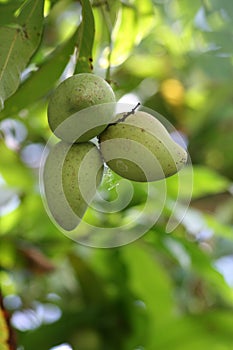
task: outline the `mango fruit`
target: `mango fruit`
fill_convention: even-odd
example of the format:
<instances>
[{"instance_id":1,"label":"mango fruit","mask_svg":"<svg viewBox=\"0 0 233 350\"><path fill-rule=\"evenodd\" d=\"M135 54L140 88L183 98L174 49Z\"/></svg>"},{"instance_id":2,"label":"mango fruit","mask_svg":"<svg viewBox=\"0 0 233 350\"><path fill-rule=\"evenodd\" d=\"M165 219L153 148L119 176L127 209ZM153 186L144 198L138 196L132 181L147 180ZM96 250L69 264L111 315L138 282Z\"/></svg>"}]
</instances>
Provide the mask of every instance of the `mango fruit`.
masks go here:
<instances>
[{"instance_id":1,"label":"mango fruit","mask_svg":"<svg viewBox=\"0 0 233 350\"><path fill-rule=\"evenodd\" d=\"M185 150L173 140L168 132L161 122L153 116L143 111L138 111L127 116L127 118L122 117L124 114L117 115L115 123L109 125L99 136L100 146L102 155L109 168L119 175L130 180L140 182L147 182L156 181L170 176L176 173L183 167L187 160L187 154Z\"/></svg>"},{"instance_id":2,"label":"mango fruit","mask_svg":"<svg viewBox=\"0 0 233 350\"><path fill-rule=\"evenodd\" d=\"M45 201L52 217L58 225L65 230L70 231L77 227L91 202L96 192L97 187L101 182L103 174L103 162L98 148L92 142L70 145L63 141L59 141L50 151L45 161L43 173L43 178Z\"/></svg>"},{"instance_id":3,"label":"mango fruit","mask_svg":"<svg viewBox=\"0 0 233 350\"><path fill-rule=\"evenodd\" d=\"M90 73L81 73L72 76L63 81L54 91L51 96L49 101L47 113L49 126L53 133L59 138L67 142L71 143L75 142L79 143L88 141L95 137L102 132L110 121L114 111L115 95L110 85L102 78Z\"/></svg>"}]
</instances>

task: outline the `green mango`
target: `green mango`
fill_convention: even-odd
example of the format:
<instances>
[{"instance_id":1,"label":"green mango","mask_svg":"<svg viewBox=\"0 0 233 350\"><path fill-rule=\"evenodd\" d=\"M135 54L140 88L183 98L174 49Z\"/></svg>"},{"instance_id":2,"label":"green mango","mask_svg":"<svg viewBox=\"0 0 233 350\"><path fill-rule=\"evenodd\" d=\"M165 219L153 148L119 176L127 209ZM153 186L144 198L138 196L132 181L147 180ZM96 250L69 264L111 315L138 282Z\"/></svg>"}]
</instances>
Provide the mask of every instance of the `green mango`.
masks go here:
<instances>
[{"instance_id":1,"label":"green mango","mask_svg":"<svg viewBox=\"0 0 233 350\"><path fill-rule=\"evenodd\" d=\"M147 182L159 180L172 175L178 172L183 167L187 160L187 152L173 140L168 132L161 122L153 116L147 113L140 111L128 115L125 119L123 114L117 116L115 123L111 124L103 131L99 137L101 153L109 168L119 175L127 179L140 182Z\"/></svg>"},{"instance_id":2,"label":"green mango","mask_svg":"<svg viewBox=\"0 0 233 350\"><path fill-rule=\"evenodd\" d=\"M59 138L69 143L78 142L76 143L86 142L100 134L106 127L110 121L115 109L115 95L110 85L102 78L90 73L81 73L70 77L62 82L54 91L50 98L47 112L49 125L53 133Z\"/></svg>"},{"instance_id":3,"label":"green mango","mask_svg":"<svg viewBox=\"0 0 233 350\"><path fill-rule=\"evenodd\" d=\"M53 219L65 230L70 231L74 229L80 222L95 194L97 186L101 183L103 172L103 162L98 148L92 142L71 145L61 141L53 146L48 155L44 164L43 179L45 200L49 211Z\"/></svg>"}]
</instances>

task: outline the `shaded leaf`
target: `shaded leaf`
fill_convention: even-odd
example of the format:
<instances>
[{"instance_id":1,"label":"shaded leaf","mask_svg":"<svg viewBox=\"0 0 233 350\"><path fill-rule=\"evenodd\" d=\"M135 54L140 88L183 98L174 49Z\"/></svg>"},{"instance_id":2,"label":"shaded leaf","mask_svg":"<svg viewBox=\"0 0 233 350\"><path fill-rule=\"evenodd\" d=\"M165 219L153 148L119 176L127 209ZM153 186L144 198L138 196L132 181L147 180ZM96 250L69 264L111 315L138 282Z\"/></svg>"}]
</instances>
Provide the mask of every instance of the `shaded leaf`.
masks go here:
<instances>
[{"instance_id":1,"label":"shaded leaf","mask_svg":"<svg viewBox=\"0 0 233 350\"><path fill-rule=\"evenodd\" d=\"M70 56L73 52L78 39L78 29L71 38L61 46L60 46L53 52L49 56L41 65L37 71L33 72L27 80L23 82L17 92L6 101L4 110L0 114L0 119L19 112L20 110L25 108L36 101L44 96L51 90L55 83L61 75L65 68L69 60Z\"/></svg>"},{"instance_id":2,"label":"shaded leaf","mask_svg":"<svg viewBox=\"0 0 233 350\"><path fill-rule=\"evenodd\" d=\"M31 0L26 2L19 15L15 24L10 27L0 27L1 56L0 57L0 111L4 106L4 101L17 90L20 82L20 73L23 71L31 57L39 45L43 26L43 12L44 0L37 0L33 1Z\"/></svg>"},{"instance_id":3,"label":"shaded leaf","mask_svg":"<svg viewBox=\"0 0 233 350\"><path fill-rule=\"evenodd\" d=\"M126 60L134 46L137 34L137 13L134 7L123 6L119 13L118 20L119 24L116 25L113 31L112 35L113 45L113 49L111 55L111 65L115 66L120 64Z\"/></svg>"},{"instance_id":4,"label":"shaded leaf","mask_svg":"<svg viewBox=\"0 0 233 350\"><path fill-rule=\"evenodd\" d=\"M170 279L168 275L161 265L157 261L153 251L149 247L135 243L122 248L122 255L124 258L128 268L129 278L129 287L134 293L136 298L143 303L148 317L148 324L144 325L147 327L147 336L144 340L145 344L139 344L149 349L155 349L156 339L165 326L168 321L172 316L174 306L171 292L172 288Z\"/></svg>"},{"instance_id":5,"label":"shaded leaf","mask_svg":"<svg viewBox=\"0 0 233 350\"><path fill-rule=\"evenodd\" d=\"M80 25L79 40L79 52L75 72L75 74L85 72L92 72L92 51L94 40L95 30L94 23L94 19L91 5L89 0L81 0L82 10L82 21Z\"/></svg>"},{"instance_id":6,"label":"shaded leaf","mask_svg":"<svg viewBox=\"0 0 233 350\"><path fill-rule=\"evenodd\" d=\"M91 268L86 261L79 256L74 254L70 254L69 258L72 266L75 272L77 279L78 279L82 289L84 300L86 301L87 305L98 305L98 303L103 302L104 299L105 301L105 293L101 286L101 280L99 276Z\"/></svg>"},{"instance_id":7,"label":"shaded leaf","mask_svg":"<svg viewBox=\"0 0 233 350\"><path fill-rule=\"evenodd\" d=\"M182 170L182 180L180 192L180 196L183 198L189 197L191 193L193 199L213 194L220 193L224 191L228 190L231 182L225 177L219 174L215 171L207 167L195 165L193 168L187 167ZM179 175L168 178L166 184L167 182L168 194L171 196L177 196L177 192L179 180ZM194 172L192 175L193 177L193 183L190 182L191 176L190 171Z\"/></svg>"},{"instance_id":8,"label":"shaded leaf","mask_svg":"<svg viewBox=\"0 0 233 350\"><path fill-rule=\"evenodd\" d=\"M139 44L142 39L149 33L155 23L155 18L153 6L150 0L141 1L139 0L135 0L132 4L128 3L123 3L120 12L119 10L117 21L112 33L112 37L113 47L111 54L111 65L116 66L122 64L129 56L135 46Z\"/></svg>"},{"instance_id":9,"label":"shaded leaf","mask_svg":"<svg viewBox=\"0 0 233 350\"><path fill-rule=\"evenodd\" d=\"M1 26L15 22L15 12L23 2L23 0L19 0L21 1L13 1L6 3L0 3L0 24Z\"/></svg>"}]
</instances>

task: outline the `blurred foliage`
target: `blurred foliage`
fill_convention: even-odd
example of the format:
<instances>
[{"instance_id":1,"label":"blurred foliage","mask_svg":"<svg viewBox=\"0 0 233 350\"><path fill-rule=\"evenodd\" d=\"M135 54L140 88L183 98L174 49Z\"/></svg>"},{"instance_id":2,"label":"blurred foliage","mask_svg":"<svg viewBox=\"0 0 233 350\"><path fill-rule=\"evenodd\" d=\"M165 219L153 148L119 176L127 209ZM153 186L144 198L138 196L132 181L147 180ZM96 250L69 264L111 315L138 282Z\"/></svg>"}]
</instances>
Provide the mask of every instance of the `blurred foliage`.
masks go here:
<instances>
[{"instance_id":1,"label":"blurred foliage","mask_svg":"<svg viewBox=\"0 0 233 350\"><path fill-rule=\"evenodd\" d=\"M43 34L39 12L43 1L0 0L0 98L3 109L0 113L0 283L4 307L8 310L20 350L48 350L62 344L68 344L60 349L99 350L170 350L194 349L233 350L232 318L233 314L233 186L233 101L232 97L233 5L232 1L146 0L86 0L45 0L44 7ZM131 102L136 100L165 116L185 138L193 164L193 196L183 221L170 233L166 233L166 225L171 213L171 205L177 197L177 177L171 177L167 182L167 193L164 208L158 220L143 237L135 242L119 248L95 249L78 244L63 235L51 222L44 208L39 189L39 170L42 151L51 134L47 122L46 109L50 94L60 81L77 72L93 71L111 82L118 100ZM103 218L89 211L89 218L97 225L114 226L142 207L146 197L146 187L142 184L133 184L134 196L125 209ZM101 189L102 195L111 202L118 195L127 195L127 188L117 193L116 184L119 179L112 174L109 181L107 174ZM182 176L181 200L174 210L175 219L179 219L191 191L189 177ZM34 37L35 25L42 35L41 41ZM0 330L0 341L6 342L6 331ZM5 324L0 315L0 327ZM152 210L157 210L156 200ZM28 17L31 5L34 9Z\"/></svg>"}]
</instances>

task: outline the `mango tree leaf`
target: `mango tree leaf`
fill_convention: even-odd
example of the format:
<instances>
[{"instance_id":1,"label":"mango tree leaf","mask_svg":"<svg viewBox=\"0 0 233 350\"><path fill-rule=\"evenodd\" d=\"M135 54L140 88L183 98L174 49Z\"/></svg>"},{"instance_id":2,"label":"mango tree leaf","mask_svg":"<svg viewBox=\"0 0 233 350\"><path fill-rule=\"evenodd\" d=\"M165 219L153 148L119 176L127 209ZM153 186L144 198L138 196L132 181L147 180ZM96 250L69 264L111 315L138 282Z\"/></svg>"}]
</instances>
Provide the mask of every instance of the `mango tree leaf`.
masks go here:
<instances>
[{"instance_id":1,"label":"mango tree leaf","mask_svg":"<svg viewBox=\"0 0 233 350\"><path fill-rule=\"evenodd\" d=\"M112 41L111 37L112 35L112 31L116 23L121 6L120 0L107 0L106 3L93 3L93 7L96 8L94 14L96 30L95 44L95 50L100 50L106 47L107 44L110 48L111 47Z\"/></svg>"},{"instance_id":2,"label":"mango tree leaf","mask_svg":"<svg viewBox=\"0 0 233 350\"><path fill-rule=\"evenodd\" d=\"M148 34L154 24L154 16L153 7L151 1L147 0L143 1L135 0L133 5L128 4L124 4L119 12L118 19L116 25L113 30L112 37L113 45L113 49L111 55L111 65L115 66L119 65L125 61L129 56L133 49L135 45L138 45L143 38Z\"/></svg>"},{"instance_id":3,"label":"mango tree leaf","mask_svg":"<svg viewBox=\"0 0 233 350\"><path fill-rule=\"evenodd\" d=\"M23 7L17 19L16 23L9 26L4 26L0 27L0 41L1 45L0 68L0 111L4 106L4 101L17 90L20 83L20 74L25 68L40 42L43 24L43 12L44 0L29 0Z\"/></svg>"},{"instance_id":4,"label":"mango tree leaf","mask_svg":"<svg viewBox=\"0 0 233 350\"><path fill-rule=\"evenodd\" d=\"M196 350L201 350L207 348L211 348L212 350L227 349L231 349L233 339L232 332L232 326L231 313L228 311L212 310L210 311L203 312L197 315L188 315L174 319L173 323L169 324L166 332L162 332L160 336L157 339L154 349L159 350L179 350L183 349Z\"/></svg>"},{"instance_id":5,"label":"mango tree leaf","mask_svg":"<svg viewBox=\"0 0 233 350\"><path fill-rule=\"evenodd\" d=\"M121 4L120 0L107 0L106 3L96 3L96 9L94 14L95 16L95 21L96 33L93 51L95 56L100 58L102 55L105 60L101 59L103 65L107 68L105 78L107 81L111 81L111 53L113 40L112 35L113 30L118 20L119 12L121 9ZM92 5L95 6L95 3Z\"/></svg>"},{"instance_id":6,"label":"mango tree leaf","mask_svg":"<svg viewBox=\"0 0 233 350\"><path fill-rule=\"evenodd\" d=\"M44 0L28 0L23 7L17 19L17 22L23 29L26 37L34 47L34 49L36 49L40 41L43 27L43 18Z\"/></svg>"},{"instance_id":7,"label":"mango tree leaf","mask_svg":"<svg viewBox=\"0 0 233 350\"><path fill-rule=\"evenodd\" d=\"M153 5L151 1L152 0L145 0L143 1L139 0L135 0L135 3L136 9L138 13L138 18L136 40L136 44L138 44L150 31L155 24L155 17Z\"/></svg>"},{"instance_id":8,"label":"mango tree leaf","mask_svg":"<svg viewBox=\"0 0 233 350\"><path fill-rule=\"evenodd\" d=\"M101 279L99 277L95 272L84 259L81 259L78 255L72 254L70 254L69 258L71 265L73 268L82 289L83 295L84 298L88 306L101 304L105 299L106 302L106 296L101 283Z\"/></svg>"},{"instance_id":9,"label":"mango tree leaf","mask_svg":"<svg viewBox=\"0 0 233 350\"><path fill-rule=\"evenodd\" d=\"M174 305L171 290L172 292L172 285L168 274L156 260L153 250L150 250L149 247L135 243L121 248L122 256L125 260L129 275L129 287L139 301L144 304L145 310L148 316L148 324L146 324L147 330L146 344L136 344L146 348L147 349L156 349L156 339L166 326L166 324L172 316Z\"/></svg>"},{"instance_id":10,"label":"mango tree leaf","mask_svg":"<svg viewBox=\"0 0 233 350\"><path fill-rule=\"evenodd\" d=\"M106 4L106 6L102 6L101 9L104 14L104 18L109 22L107 23L111 25L111 28L113 28L117 20L118 16L118 12L121 6L120 1L118 0L108 0Z\"/></svg>"},{"instance_id":11,"label":"mango tree leaf","mask_svg":"<svg viewBox=\"0 0 233 350\"><path fill-rule=\"evenodd\" d=\"M92 72L92 51L94 40L95 30L94 19L91 5L89 0L81 0L82 10L82 21L80 26L79 39L79 51L78 58L75 71L75 74L85 72Z\"/></svg>"},{"instance_id":12,"label":"mango tree leaf","mask_svg":"<svg viewBox=\"0 0 233 350\"><path fill-rule=\"evenodd\" d=\"M74 50L75 45L78 39L78 33L79 29L77 29L73 36L51 53L47 59L42 63L38 70L32 73L28 79L24 81L15 94L6 101L4 110L0 114L0 119L8 117L10 115L15 114L41 98L47 94L51 90L55 83L61 75L65 68L70 57Z\"/></svg>"},{"instance_id":13,"label":"mango tree leaf","mask_svg":"<svg viewBox=\"0 0 233 350\"><path fill-rule=\"evenodd\" d=\"M113 45L113 49L111 55L111 65L115 66L119 65L125 61L128 57L134 46L135 40L137 33L137 13L134 7L123 6L119 13L119 18L118 20L119 24L115 26L112 35Z\"/></svg>"},{"instance_id":14,"label":"mango tree leaf","mask_svg":"<svg viewBox=\"0 0 233 350\"><path fill-rule=\"evenodd\" d=\"M215 171L205 166L195 165L193 168L193 180L192 189L190 189L191 184L190 181L191 176L190 173L191 170L190 167L187 167L182 170L182 182L181 186L180 195L184 198L189 197L191 192L193 199L202 197L208 195L220 193L227 190L230 186L230 181L225 177L219 174ZM171 196L177 196L177 192L179 177L178 175L167 179L167 183L168 193Z\"/></svg>"},{"instance_id":15,"label":"mango tree leaf","mask_svg":"<svg viewBox=\"0 0 233 350\"><path fill-rule=\"evenodd\" d=\"M19 0L21 1L13 1L6 3L0 3L0 24L1 26L15 22L15 12L19 7L23 1L24 0Z\"/></svg>"}]
</instances>

